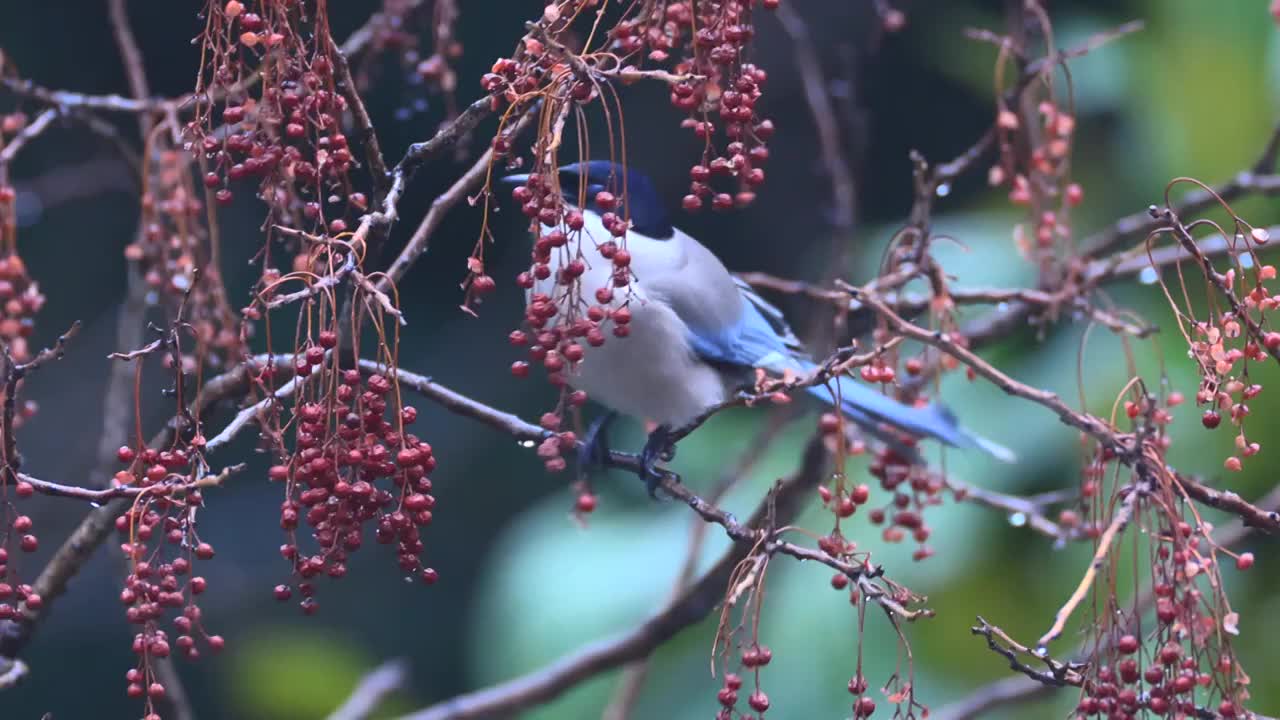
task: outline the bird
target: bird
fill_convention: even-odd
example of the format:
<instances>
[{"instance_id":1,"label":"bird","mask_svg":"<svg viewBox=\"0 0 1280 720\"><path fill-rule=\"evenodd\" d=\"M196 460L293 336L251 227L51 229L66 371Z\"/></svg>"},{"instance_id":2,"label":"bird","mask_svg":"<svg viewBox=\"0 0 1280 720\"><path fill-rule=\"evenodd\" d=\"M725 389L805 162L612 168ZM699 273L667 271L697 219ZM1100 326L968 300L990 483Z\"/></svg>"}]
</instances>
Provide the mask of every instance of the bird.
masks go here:
<instances>
[{"instance_id":1,"label":"bird","mask_svg":"<svg viewBox=\"0 0 1280 720\"><path fill-rule=\"evenodd\" d=\"M625 304L630 316L628 336L583 349L585 354L568 375L568 383L608 409L585 434L579 453L580 462L601 461L607 453L606 429L620 413L656 424L639 455L650 496L662 479L656 463L674 457L673 434L753 386L759 369L773 375L806 376L819 368L777 309L731 272L704 244L674 225L652 180L635 168L605 160L585 160L558 168L558 187L568 208L582 215L582 258L580 293L588 299L596 289L613 287L614 264L591 249L616 239L606 228L603 213L578 199L613 190L625 200L625 216L630 220L623 245L629 256L630 284L612 295L611 310ZM943 405L908 406L849 376L834 377L838 392L820 383L806 388L809 394L828 405L839 404L840 411L871 435L903 449L904 444L882 425L915 438L932 438L952 447L979 449L1007 463L1016 459L1008 448L963 428L952 413ZM526 302L542 293L557 304L553 324L574 304L580 308L581 299L556 283L563 267L575 257L572 243L551 253L550 274L526 290ZM530 174L511 174L501 180L512 187L529 183ZM543 224L543 234L553 229Z\"/></svg>"}]
</instances>

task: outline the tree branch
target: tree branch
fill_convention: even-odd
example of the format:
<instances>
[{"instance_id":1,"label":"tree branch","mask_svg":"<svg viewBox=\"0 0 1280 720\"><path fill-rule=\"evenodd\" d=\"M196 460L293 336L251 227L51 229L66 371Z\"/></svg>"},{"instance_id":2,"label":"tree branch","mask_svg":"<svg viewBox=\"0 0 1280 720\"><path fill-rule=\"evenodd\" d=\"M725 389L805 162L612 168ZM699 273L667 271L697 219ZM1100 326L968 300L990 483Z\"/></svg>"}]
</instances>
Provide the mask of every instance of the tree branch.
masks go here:
<instances>
[{"instance_id":1,"label":"tree branch","mask_svg":"<svg viewBox=\"0 0 1280 720\"><path fill-rule=\"evenodd\" d=\"M550 700L568 689L612 668L646 657L685 628L703 620L716 605L733 570L752 551L749 543L734 543L717 563L656 614L633 629L615 637L590 644L524 676L475 692L453 698L407 716L402 720L463 720L504 714ZM759 531L772 512L775 524L784 524L796 516L824 474L828 455L818 437L808 443L798 471L777 485L755 510L744 526Z\"/></svg>"},{"instance_id":2,"label":"tree branch","mask_svg":"<svg viewBox=\"0 0 1280 720\"><path fill-rule=\"evenodd\" d=\"M401 689L408 679L408 663L401 659L393 659L382 664L362 678L346 701L329 716L327 720L364 720L372 715L387 696Z\"/></svg>"}]
</instances>

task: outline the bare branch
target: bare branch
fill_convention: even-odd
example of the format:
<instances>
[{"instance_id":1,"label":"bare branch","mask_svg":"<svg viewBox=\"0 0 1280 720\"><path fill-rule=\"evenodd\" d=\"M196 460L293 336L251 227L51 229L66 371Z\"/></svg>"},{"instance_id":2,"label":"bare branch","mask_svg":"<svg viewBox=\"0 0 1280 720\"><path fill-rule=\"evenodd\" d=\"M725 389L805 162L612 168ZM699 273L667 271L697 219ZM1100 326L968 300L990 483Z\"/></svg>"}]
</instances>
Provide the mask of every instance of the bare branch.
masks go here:
<instances>
[{"instance_id":1,"label":"bare branch","mask_svg":"<svg viewBox=\"0 0 1280 720\"><path fill-rule=\"evenodd\" d=\"M1201 190L1190 191L1171 209L1178 215L1193 214L1217 204L1217 197L1228 202L1252 193L1273 194L1280 191L1280 176L1275 175L1277 156L1280 151L1280 124L1277 124L1260 155L1250 170L1240 172L1230 181L1214 188L1212 192ZM1095 259L1111 252L1124 243L1151 233L1164 223L1164 218L1152 216L1149 212L1144 211L1125 216L1082 242L1082 258Z\"/></svg>"},{"instance_id":2,"label":"bare branch","mask_svg":"<svg viewBox=\"0 0 1280 720\"><path fill-rule=\"evenodd\" d=\"M55 109L48 109L39 114L35 119L29 123L2 148L0 148L0 166L8 165L27 143L44 132L59 115L59 111Z\"/></svg>"},{"instance_id":3,"label":"bare branch","mask_svg":"<svg viewBox=\"0 0 1280 720\"><path fill-rule=\"evenodd\" d=\"M382 664L360 679L357 685L345 702L329 716L327 720L364 720L372 715L387 696L403 688L408 678L408 663L401 659L393 659Z\"/></svg>"}]
</instances>

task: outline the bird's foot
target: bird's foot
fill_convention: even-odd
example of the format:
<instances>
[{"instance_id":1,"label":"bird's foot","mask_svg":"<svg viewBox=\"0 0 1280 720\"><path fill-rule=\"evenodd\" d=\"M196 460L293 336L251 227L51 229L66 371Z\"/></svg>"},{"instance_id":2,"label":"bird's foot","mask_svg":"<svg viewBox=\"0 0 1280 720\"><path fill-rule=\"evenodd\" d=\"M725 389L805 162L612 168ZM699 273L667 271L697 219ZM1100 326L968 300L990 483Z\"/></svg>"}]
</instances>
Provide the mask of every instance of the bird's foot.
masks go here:
<instances>
[{"instance_id":1,"label":"bird's foot","mask_svg":"<svg viewBox=\"0 0 1280 720\"><path fill-rule=\"evenodd\" d=\"M609 427L618 416L616 412L609 411L595 419L588 428L577 450L577 460L580 473L584 475L595 469L607 466L610 450L607 437Z\"/></svg>"},{"instance_id":2,"label":"bird's foot","mask_svg":"<svg viewBox=\"0 0 1280 720\"><path fill-rule=\"evenodd\" d=\"M650 433L640 454L640 459L642 467L642 477L645 482L649 496L656 499L656 491L664 476L663 472L659 471L656 466L659 461L667 462L673 459L676 451L675 446L671 439L672 432L670 426L660 425Z\"/></svg>"}]
</instances>

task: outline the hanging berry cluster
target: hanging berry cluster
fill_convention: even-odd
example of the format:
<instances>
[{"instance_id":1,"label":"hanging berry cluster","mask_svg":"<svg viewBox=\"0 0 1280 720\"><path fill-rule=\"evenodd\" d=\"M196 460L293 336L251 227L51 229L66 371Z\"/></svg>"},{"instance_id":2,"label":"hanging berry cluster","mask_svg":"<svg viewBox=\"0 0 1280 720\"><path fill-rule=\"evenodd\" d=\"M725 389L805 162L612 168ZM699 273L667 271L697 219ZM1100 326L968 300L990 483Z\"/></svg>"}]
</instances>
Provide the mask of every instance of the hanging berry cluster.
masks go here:
<instances>
[{"instance_id":1,"label":"hanging berry cluster","mask_svg":"<svg viewBox=\"0 0 1280 720\"><path fill-rule=\"evenodd\" d=\"M1234 225L1230 233L1213 221L1204 219L1185 225L1171 213L1172 228L1166 229L1185 247L1195 245L1190 233L1196 226L1206 226L1222 237L1233 238L1233 252L1228 256L1232 266L1223 274L1195 251L1200 271L1208 282L1207 305L1203 310L1193 306L1185 291L1175 294L1157 274L1156 279L1162 288L1200 375L1200 383L1195 396L1196 404L1205 408L1200 419L1204 427L1210 430L1218 428L1226 418L1233 429L1235 452L1224 460L1226 470L1241 471L1246 460L1262 450L1259 440L1246 434L1246 420L1250 414L1250 402L1263 392L1263 385L1250 378L1251 363L1264 363L1280 356L1280 332L1270 328L1270 313L1280 306L1280 295L1267 286L1277 277L1277 267L1263 262L1257 251L1271 240L1266 228L1253 227L1222 202ZM1163 214L1153 206L1150 211L1155 217ZM1199 181L1188 181L1200 187Z\"/></svg>"},{"instance_id":2,"label":"hanging berry cluster","mask_svg":"<svg viewBox=\"0 0 1280 720\"><path fill-rule=\"evenodd\" d=\"M356 217L368 211L368 197L353 189L349 175L355 163L341 124L347 101L336 89L334 51L329 35L326 0L209 0L204 12L206 26L202 37L205 61L196 96L202 102L187 129L193 151L204 169L204 183L221 205L231 203L238 188L251 186L270 210L264 226L272 238L277 225L316 235L344 233ZM292 267L310 271L308 248L300 248ZM272 244L266 243L263 252L269 255ZM284 238L306 238L296 233Z\"/></svg>"},{"instance_id":3,"label":"hanging berry cluster","mask_svg":"<svg viewBox=\"0 0 1280 720\"><path fill-rule=\"evenodd\" d=\"M335 579L345 576L350 555L364 545L371 527L376 543L395 546L400 571L432 585L438 573L420 561L424 548L421 534L432 521L435 500L428 475L437 465L431 446L406 430L418 418L416 408L402 404L396 379L395 340L386 333L387 315L380 301L364 286L356 287L352 299L351 337L359 338L363 318L370 318L379 341L377 371L340 366L338 351L343 326L338 318L336 298L328 292L306 303L290 367L277 368L275 357L258 369L253 381L265 398L278 395L283 379L292 375L294 404L289 409L271 402L259 416L262 444L277 457L267 476L283 486L285 498L280 508L280 524L288 538L279 551L291 566L302 611L310 615L319 609L314 579L322 575ZM282 603L294 597L294 584L280 584L273 591ZM300 528L306 527L314 548L309 550L300 542ZM268 304L279 283L260 294L259 303Z\"/></svg>"},{"instance_id":4,"label":"hanging berry cluster","mask_svg":"<svg viewBox=\"0 0 1280 720\"><path fill-rule=\"evenodd\" d=\"M759 626L770 555L762 553L747 558L735 568L728 584L731 593L722 608L713 648L713 674L715 658L719 658L728 666L736 665L752 679L752 689L746 700L748 707L762 719L772 703L763 688L762 671L773 660L773 651L759 640ZM720 706L715 720L754 720L755 716L745 714L738 706L744 683L741 673L727 671L715 698ZM736 611L739 619L737 625L729 626Z\"/></svg>"},{"instance_id":5,"label":"hanging berry cluster","mask_svg":"<svg viewBox=\"0 0 1280 720\"><path fill-rule=\"evenodd\" d=\"M510 369L517 378L529 375L531 362L542 366L550 383L561 391L558 408L541 416L540 423L544 429L554 432L562 427L564 413L585 403L587 398L584 392L568 390L568 378L585 355L586 347L598 347L606 343L606 331L618 339L630 335L630 253L624 248L628 223L617 215L617 195L602 189L593 200L600 209L608 236L596 239L583 232L585 218L580 210L565 207L556 174L532 173L526 185L514 189L513 196L539 233L533 247L531 269L519 274L516 283L530 294L525 317L525 329L513 331L508 338L513 346L527 348L529 361L516 361ZM563 470L566 464L560 452L576 446L576 436L568 431L546 438L537 450L549 471ZM613 269L605 286L585 288L583 279L589 260L587 252L609 263Z\"/></svg>"},{"instance_id":6,"label":"hanging berry cluster","mask_svg":"<svg viewBox=\"0 0 1280 720\"><path fill-rule=\"evenodd\" d=\"M28 584L22 583L17 568L19 555L36 552L40 541L35 533L33 519L20 511L17 501L35 494L32 484L18 478L7 457L5 465L0 471L0 545L0 621L11 619L16 616L19 603L37 611L43 606L43 598Z\"/></svg>"},{"instance_id":7,"label":"hanging berry cluster","mask_svg":"<svg viewBox=\"0 0 1280 720\"><path fill-rule=\"evenodd\" d=\"M0 341L5 344L12 359L19 363L29 360L31 356L27 341L34 330L34 317L45 303L45 297L28 273L26 266L18 253L17 230L16 190L10 183L7 163L0 162ZM0 116L0 148L26 127L27 118L21 111Z\"/></svg>"},{"instance_id":8,"label":"hanging berry cluster","mask_svg":"<svg viewBox=\"0 0 1280 720\"><path fill-rule=\"evenodd\" d=\"M996 126L1000 158L988 171L988 184L992 187L1008 187L1008 197L1011 204L1029 209L1030 223L1018 223L1014 229L1015 245L1028 258L1054 257L1055 250L1070 250L1068 243L1072 237L1069 210L1083 203L1084 193L1082 187L1070 179L1070 160L1075 128L1075 117L1053 97L1053 84L1046 85L1047 98L1039 102L1036 113L1019 114L1005 106L1003 95L999 95Z\"/></svg>"},{"instance_id":9,"label":"hanging berry cluster","mask_svg":"<svg viewBox=\"0 0 1280 720\"><path fill-rule=\"evenodd\" d=\"M883 526L882 539L888 543L902 543L909 535L918 546L911 556L918 562L932 557L936 553L928 543L932 531L925 518L925 509L942 504L947 485L945 478L911 455L917 438L898 433L894 445L882 443L871 449L862 439L850 440L846 435L851 428L847 420L839 413L827 412L819 418L819 428L838 457L839 470L817 488L823 507L834 514L835 526L825 539L828 553L838 557L845 542L840 522L852 518L859 508L872 504L872 488L864 483L852 485L843 469L846 459L869 455L867 471L889 495L889 500L867 512L868 521L875 526ZM895 347L874 355L856 370L861 381L881 385L903 403L924 403L918 382L926 367L921 355L902 359ZM952 356L943 356L934 370L940 373L956 369L958 364ZM955 328L955 320L948 310L936 315L939 326ZM888 335L880 328L873 332L874 339L882 347L890 346ZM899 383L897 367L900 363L911 383ZM837 573L832 584L842 590L848 580ZM962 336L953 332L947 336L962 342Z\"/></svg>"},{"instance_id":10,"label":"hanging berry cluster","mask_svg":"<svg viewBox=\"0 0 1280 720\"><path fill-rule=\"evenodd\" d=\"M29 584L21 582L18 565L20 556L38 551L40 541L34 531L34 520L20 510L18 501L28 499L36 492L32 481L20 475L22 459L17 447L16 430L20 427L22 419L34 412L34 404L19 402L19 393L25 376L45 362L61 357L65 344L80 328L76 322L68 332L59 337L54 347L39 353L27 363L15 363L6 348L3 364L3 388L0 403L0 622L19 616L21 605L32 611L39 611L44 602L44 597Z\"/></svg>"},{"instance_id":11,"label":"hanging berry cluster","mask_svg":"<svg viewBox=\"0 0 1280 720\"><path fill-rule=\"evenodd\" d=\"M1252 553L1235 554L1213 543L1209 529L1170 484L1156 490L1157 502L1137 501L1138 511L1153 540L1147 550L1155 600L1154 627L1145 628L1139 612L1125 609L1114 592L1121 571L1114 552L1108 556L1107 577L1099 582L1112 589L1104 596L1093 641L1099 652L1090 665L1077 710L1083 717L1195 717L1209 715L1225 718L1243 717L1249 682L1231 647L1231 637L1239 633L1239 615L1232 611L1224 591L1219 555L1232 556L1236 570L1248 570L1253 564Z\"/></svg>"},{"instance_id":12,"label":"hanging berry cluster","mask_svg":"<svg viewBox=\"0 0 1280 720\"><path fill-rule=\"evenodd\" d=\"M679 0L644 4L640 11L620 22L610 31L611 49L622 61L668 65L683 78L671 85L670 103L688 116L681 124L704 142L701 161L690 169L690 190L682 202L685 210L698 211L708 199L714 209L722 210L749 205L754 201L756 188L766 180L763 167L769 156L767 143L774 131L773 123L755 111L768 75L764 70L745 60L756 32L753 14L756 4L766 8L777 8L778 0ZM734 187L734 192L715 189L716 178ZM716 141L720 130L727 141L722 146Z\"/></svg>"},{"instance_id":13,"label":"hanging berry cluster","mask_svg":"<svg viewBox=\"0 0 1280 720\"><path fill-rule=\"evenodd\" d=\"M26 265L17 251L16 241L0 245L0 340L6 344L13 359L19 363L31 359L28 339L34 331L34 317L44 305L46 299L28 272Z\"/></svg>"},{"instance_id":14,"label":"hanging berry cluster","mask_svg":"<svg viewBox=\"0 0 1280 720\"><path fill-rule=\"evenodd\" d=\"M199 598L207 589L207 579L195 572L197 563L214 558L214 547L199 536L198 515L204 506L202 488L218 484L223 478L211 475L203 454L206 442L198 427L174 434L163 448L150 447L143 443L141 417L135 417L135 444L120 446L115 456L123 466L112 478L112 488L138 491L129 510L116 518L115 527L122 541L119 546L129 566L119 597L129 623L137 628L132 644L137 664L126 673L126 692L130 698L145 699L148 718L158 718L153 703L164 698L167 690L157 676L154 662L174 655L196 661L204 650L219 652L226 643L220 635L209 633L203 624ZM179 415L191 417L182 389L185 382L179 331L173 330L162 340L133 353L112 357L136 362L136 387L141 387L141 356L156 352L163 353L164 365L174 373ZM177 318L172 327L187 327Z\"/></svg>"},{"instance_id":15,"label":"hanging berry cluster","mask_svg":"<svg viewBox=\"0 0 1280 720\"><path fill-rule=\"evenodd\" d=\"M229 305L217 263L216 236L211 236L201 218L206 209L197 191L187 154L171 148L157 148L145 155L150 160L141 202L141 232L137 241L126 247L126 258L138 263L149 292L149 300L164 307L171 321L181 312L195 334L195 348L183 356L184 372L194 373L199 365L207 362L215 369L237 359L245 352L237 316ZM163 144L165 133L162 125L151 144Z\"/></svg>"},{"instance_id":16,"label":"hanging berry cluster","mask_svg":"<svg viewBox=\"0 0 1280 720\"><path fill-rule=\"evenodd\" d=\"M204 505L200 485L203 463L195 447L165 449L121 447L117 457L129 466L115 475L116 486L156 489L139 497L133 508L116 519L116 528L125 541L120 547L130 561L130 569L119 597L129 622L139 628L131 644L138 663L126 673L127 693L132 698L146 698L148 713L155 712L151 703L164 697L166 689L156 676L152 661L169 657L173 653L190 660L199 659L202 647L219 653L226 643L221 636L206 631L197 598L207 590L207 580L193 572L196 563L214 558L214 546L198 538L196 513ZM172 640L166 625L176 634Z\"/></svg>"}]
</instances>

